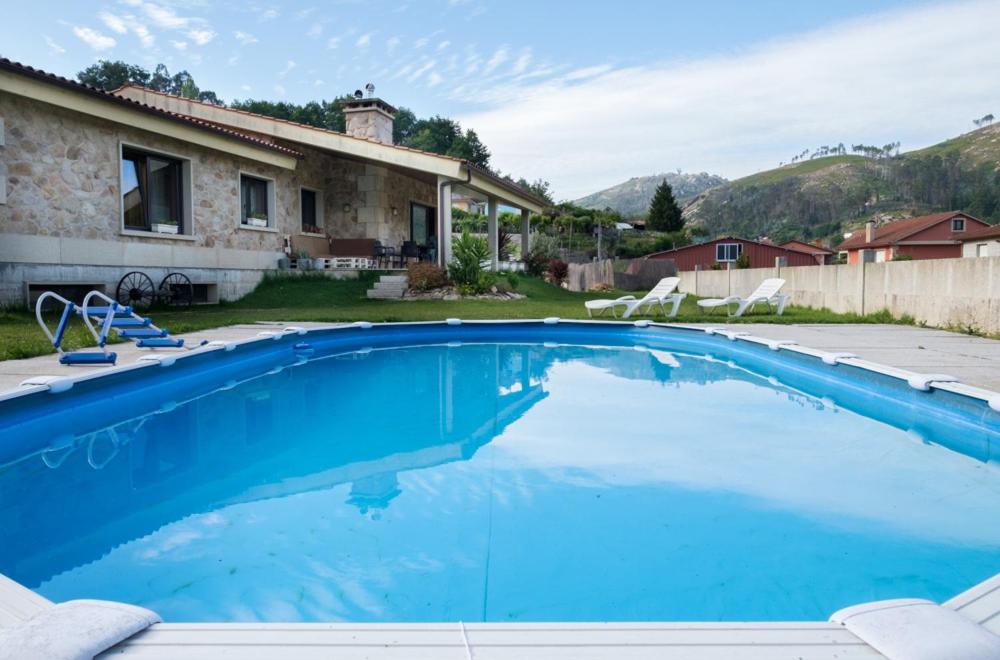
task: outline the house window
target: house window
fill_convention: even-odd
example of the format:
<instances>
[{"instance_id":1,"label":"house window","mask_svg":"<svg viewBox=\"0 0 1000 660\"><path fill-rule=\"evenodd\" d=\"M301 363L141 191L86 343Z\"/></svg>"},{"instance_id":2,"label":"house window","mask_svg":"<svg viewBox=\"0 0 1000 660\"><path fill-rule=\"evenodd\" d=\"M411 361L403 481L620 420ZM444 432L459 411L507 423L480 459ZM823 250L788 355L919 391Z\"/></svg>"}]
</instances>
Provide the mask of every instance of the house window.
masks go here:
<instances>
[{"instance_id":1,"label":"house window","mask_svg":"<svg viewBox=\"0 0 1000 660\"><path fill-rule=\"evenodd\" d=\"M977 257L988 257L988 243L976 244L976 253Z\"/></svg>"},{"instance_id":2,"label":"house window","mask_svg":"<svg viewBox=\"0 0 1000 660\"><path fill-rule=\"evenodd\" d=\"M125 229L175 234L185 233L184 220L184 164L181 160L129 148L123 148L121 162L122 204Z\"/></svg>"},{"instance_id":3,"label":"house window","mask_svg":"<svg viewBox=\"0 0 1000 660\"><path fill-rule=\"evenodd\" d=\"M742 252L742 244L738 243L720 243L716 245L716 262L734 262L738 260Z\"/></svg>"},{"instance_id":4,"label":"house window","mask_svg":"<svg viewBox=\"0 0 1000 660\"><path fill-rule=\"evenodd\" d=\"M952 218L952 232L963 232L965 229L965 219L960 217Z\"/></svg>"},{"instance_id":5,"label":"house window","mask_svg":"<svg viewBox=\"0 0 1000 660\"><path fill-rule=\"evenodd\" d=\"M241 174L240 179L241 205L241 225L246 227L263 229L274 227L273 181L266 179L245 174Z\"/></svg>"},{"instance_id":6,"label":"house window","mask_svg":"<svg viewBox=\"0 0 1000 660\"><path fill-rule=\"evenodd\" d=\"M300 197L301 229L302 233L314 233L318 234L323 232L323 200L322 193L316 190L305 188L300 188Z\"/></svg>"}]
</instances>

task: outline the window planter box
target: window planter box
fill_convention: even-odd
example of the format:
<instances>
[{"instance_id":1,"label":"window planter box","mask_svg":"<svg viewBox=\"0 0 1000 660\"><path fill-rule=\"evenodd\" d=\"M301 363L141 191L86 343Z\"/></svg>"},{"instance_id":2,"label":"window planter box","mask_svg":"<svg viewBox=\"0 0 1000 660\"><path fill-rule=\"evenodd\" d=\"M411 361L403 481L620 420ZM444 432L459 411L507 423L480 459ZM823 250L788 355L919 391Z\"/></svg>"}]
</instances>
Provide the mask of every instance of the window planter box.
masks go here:
<instances>
[{"instance_id":1,"label":"window planter box","mask_svg":"<svg viewBox=\"0 0 1000 660\"><path fill-rule=\"evenodd\" d=\"M268 220L265 218L260 218L248 217L245 223L249 226L259 228L268 228Z\"/></svg>"},{"instance_id":2,"label":"window planter box","mask_svg":"<svg viewBox=\"0 0 1000 660\"><path fill-rule=\"evenodd\" d=\"M179 233L179 229L178 225L172 224L153 223L151 226L151 230L155 233L166 234L171 234L175 235Z\"/></svg>"}]
</instances>

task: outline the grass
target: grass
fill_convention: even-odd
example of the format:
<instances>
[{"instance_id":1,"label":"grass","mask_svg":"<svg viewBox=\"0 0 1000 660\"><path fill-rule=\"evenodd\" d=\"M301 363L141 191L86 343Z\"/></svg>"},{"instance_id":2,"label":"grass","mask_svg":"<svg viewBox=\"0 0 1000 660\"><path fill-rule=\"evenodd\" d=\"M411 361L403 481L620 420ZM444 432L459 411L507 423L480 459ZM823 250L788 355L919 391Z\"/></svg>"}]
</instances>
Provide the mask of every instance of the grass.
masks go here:
<instances>
[{"instance_id":1,"label":"grass","mask_svg":"<svg viewBox=\"0 0 1000 660\"><path fill-rule=\"evenodd\" d=\"M783 166L755 174L733 181L733 185L743 186L771 184L793 176L800 176L813 173L832 166L845 163L861 164L867 162L864 157L856 155L843 155L817 158Z\"/></svg>"},{"instance_id":2,"label":"grass","mask_svg":"<svg viewBox=\"0 0 1000 660\"><path fill-rule=\"evenodd\" d=\"M366 320L376 322L439 320L450 317L469 319L518 319L556 316L564 318L587 318L583 303L588 299L617 297L625 292L574 293L550 285L538 279L521 276L517 290L528 297L522 300L398 301L369 300L364 296L376 275L368 273L356 280L334 280L317 274L309 276L268 278L253 292L237 302L175 310L166 308L149 311L158 326L167 328L175 334L259 321L326 322ZM38 327L33 314L25 310L0 311L0 360L23 358L52 353L52 349ZM895 320L887 311L864 316L789 306L781 317L766 313L766 308L730 322L738 323L912 323L912 319ZM695 298L687 296L674 322L726 322L723 312L705 314L695 303ZM81 322L72 323L63 347L70 350L93 345ZM49 318L50 327L55 327L55 315Z\"/></svg>"}]
</instances>

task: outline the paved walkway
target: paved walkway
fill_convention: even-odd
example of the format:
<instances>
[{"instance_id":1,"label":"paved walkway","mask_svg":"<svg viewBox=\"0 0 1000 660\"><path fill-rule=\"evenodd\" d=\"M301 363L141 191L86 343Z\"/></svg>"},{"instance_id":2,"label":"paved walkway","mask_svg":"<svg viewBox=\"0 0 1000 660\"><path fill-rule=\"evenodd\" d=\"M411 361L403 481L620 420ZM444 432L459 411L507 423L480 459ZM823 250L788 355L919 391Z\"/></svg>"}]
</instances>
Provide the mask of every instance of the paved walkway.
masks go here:
<instances>
[{"instance_id":1,"label":"paved walkway","mask_svg":"<svg viewBox=\"0 0 1000 660\"><path fill-rule=\"evenodd\" d=\"M735 324L729 327L766 338L793 340L804 346L825 350L850 352L870 361L923 373L947 373L968 384L1000 392L1000 341L975 337L946 331L895 325L849 324L815 324L793 325L758 324ZM0 391L14 388L27 378L40 375L68 375L107 367L68 367L59 365L54 355L19 360L0 361ZM202 340L238 340L251 337L268 328L295 325L305 327L329 327L330 323L263 323L232 326L182 335L188 345L195 346ZM119 355L119 364L127 364L148 353L149 349L138 349L131 343L122 343L112 347Z\"/></svg>"}]
</instances>

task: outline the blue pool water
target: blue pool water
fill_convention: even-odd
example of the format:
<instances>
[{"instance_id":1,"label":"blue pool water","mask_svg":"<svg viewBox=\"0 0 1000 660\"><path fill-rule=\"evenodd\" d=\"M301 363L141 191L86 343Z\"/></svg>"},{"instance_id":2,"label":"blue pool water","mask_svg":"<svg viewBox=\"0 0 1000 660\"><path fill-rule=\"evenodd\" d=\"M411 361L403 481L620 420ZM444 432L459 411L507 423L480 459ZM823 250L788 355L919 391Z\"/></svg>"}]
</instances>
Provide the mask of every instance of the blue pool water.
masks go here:
<instances>
[{"instance_id":1,"label":"blue pool water","mask_svg":"<svg viewBox=\"0 0 1000 660\"><path fill-rule=\"evenodd\" d=\"M142 604L171 621L356 621L815 620L853 603L891 597L947 598L1000 571L1000 475L988 458L1000 436L997 415L978 403L888 384L860 372L693 333L513 325L354 330L308 338L313 354L296 353L291 338L154 368L102 385L83 385L0 409L0 571L52 599L103 598Z\"/></svg>"}]
</instances>

